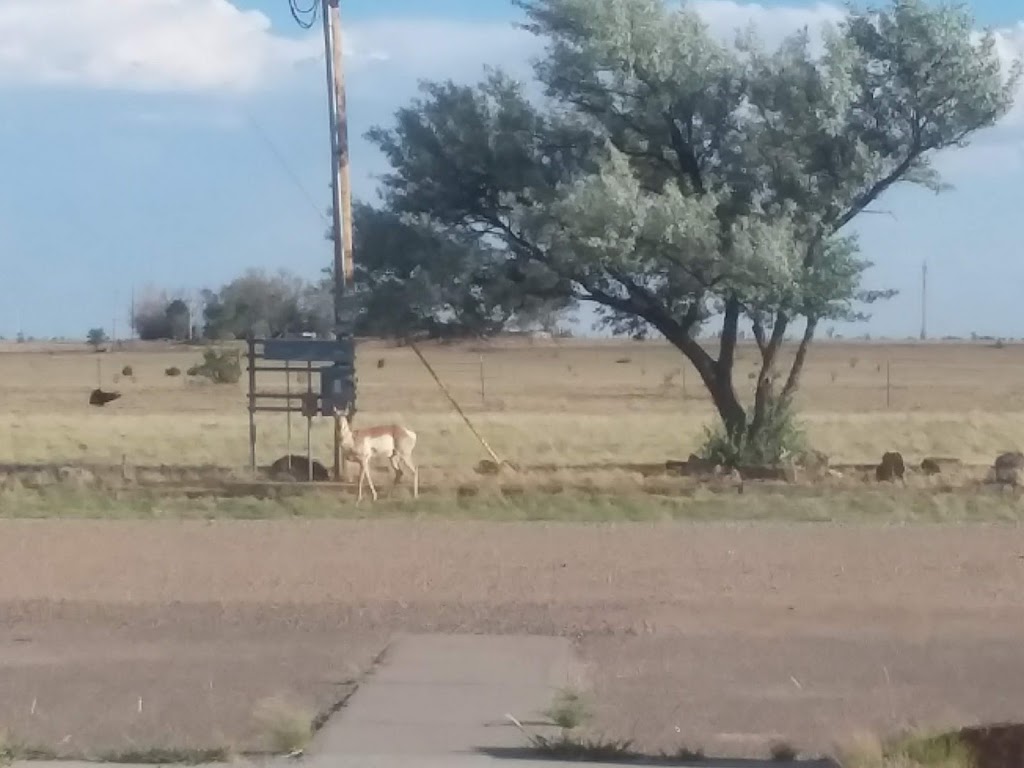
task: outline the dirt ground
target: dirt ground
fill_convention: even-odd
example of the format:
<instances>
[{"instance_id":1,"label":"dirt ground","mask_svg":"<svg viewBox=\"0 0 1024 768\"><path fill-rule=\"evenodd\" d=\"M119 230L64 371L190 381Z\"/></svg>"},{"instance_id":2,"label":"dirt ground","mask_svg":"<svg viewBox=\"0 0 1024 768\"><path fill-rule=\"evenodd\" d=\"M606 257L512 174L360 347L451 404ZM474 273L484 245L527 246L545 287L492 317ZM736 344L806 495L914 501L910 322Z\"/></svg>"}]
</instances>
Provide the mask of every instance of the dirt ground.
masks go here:
<instances>
[{"instance_id":1,"label":"dirt ground","mask_svg":"<svg viewBox=\"0 0 1024 768\"><path fill-rule=\"evenodd\" d=\"M674 750L684 743L731 755L758 754L776 738L815 752L866 728L881 734L909 724L945 726L1019 718L1024 706L1019 639L1024 631L1024 537L1018 526L912 527L621 525L332 521L194 522L0 521L0 725L22 742L82 753L157 746L260 748L263 734L252 715L262 700L275 697L316 712L341 699L395 631L524 632L570 635L587 663L598 713L593 730L634 740L642 748Z\"/></svg>"}]
</instances>

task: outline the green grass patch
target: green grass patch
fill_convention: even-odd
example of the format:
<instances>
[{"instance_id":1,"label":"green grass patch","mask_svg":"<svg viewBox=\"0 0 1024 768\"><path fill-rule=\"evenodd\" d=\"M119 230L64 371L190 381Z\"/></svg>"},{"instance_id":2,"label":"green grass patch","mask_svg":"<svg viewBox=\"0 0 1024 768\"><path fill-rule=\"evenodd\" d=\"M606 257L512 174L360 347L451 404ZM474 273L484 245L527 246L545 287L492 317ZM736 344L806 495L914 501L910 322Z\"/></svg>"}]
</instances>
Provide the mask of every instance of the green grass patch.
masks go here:
<instances>
[{"instance_id":1,"label":"green grass patch","mask_svg":"<svg viewBox=\"0 0 1024 768\"><path fill-rule=\"evenodd\" d=\"M633 522L687 521L694 522L728 521L912 523L1015 522L1024 521L1024 500L1012 495L987 492L938 492L926 489L828 489L812 494L805 489L767 488L738 493L697 488L676 494L622 493L569 489L553 492L523 489L467 495L428 494L414 500L407 496L357 503L349 494L319 489L275 491L261 497L240 495L213 496L204 494L193 497L172 489L79 489L57 485L36 489L19 488L0 490L0 518L55 519L225 519L248 520L279 519L462 519L502 521Z\"/></svg>"}]
</instances>

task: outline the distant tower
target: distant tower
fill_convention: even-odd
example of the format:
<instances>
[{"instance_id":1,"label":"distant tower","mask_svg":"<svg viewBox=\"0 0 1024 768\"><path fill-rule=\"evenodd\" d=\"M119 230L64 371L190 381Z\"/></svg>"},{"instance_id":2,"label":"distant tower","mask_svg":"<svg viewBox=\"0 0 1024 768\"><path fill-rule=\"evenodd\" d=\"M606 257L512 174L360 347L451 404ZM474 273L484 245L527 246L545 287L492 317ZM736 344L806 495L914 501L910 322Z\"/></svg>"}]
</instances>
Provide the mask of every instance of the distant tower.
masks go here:
<instances>
[{"instance_id":1,"label":"distant tower","mask_svg":"<svg viewBox=\"0 0 1024 768\"><path fill-rule=\"evenodd\" d=\"M920 337L921 341L927 340L927 282L928 268L927 261L923 261L922 266L921 299L921 328Z\"/></svg>"}]
</instances>

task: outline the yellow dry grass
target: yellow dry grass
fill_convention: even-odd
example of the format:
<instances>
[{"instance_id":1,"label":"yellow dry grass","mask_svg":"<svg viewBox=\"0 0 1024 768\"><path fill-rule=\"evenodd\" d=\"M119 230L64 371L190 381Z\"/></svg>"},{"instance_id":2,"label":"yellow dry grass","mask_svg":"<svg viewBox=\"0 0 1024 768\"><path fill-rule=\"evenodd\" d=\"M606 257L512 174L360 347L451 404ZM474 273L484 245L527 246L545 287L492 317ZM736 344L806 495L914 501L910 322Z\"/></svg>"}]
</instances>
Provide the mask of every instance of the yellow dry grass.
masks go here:
<instances>
[{"instance_id":1,"label":"yellow dry grass","mask_svg":"<svg viewBox=\"0 0 1024 768\"><path fill-rule=\"evenodd\" d=\"M427 356L499 455L519 463L576 465L651 462L684 457L699 444L703 428L715 421L712 408L696 377L673 348L661 342L586 341L534 342L525 341L424 347ZM70 462L187 465L245 466L249 458L244 376L239 385L215 385L164 374L167 367L186 369L201 357L196 348L138 344L115 352L94 354L83 345L0 345L0 463ZM813 444L839 462L875 461L885 450L901 450L912 462L928 455L955 456L971 463L989 463L997 452L1019 448L1024 439L1024 390L1018 389L1024 347L977 344L899 344L842 342L819 344L812 353L800 397L801 415ZM359 426L397 419L419 433L417 455L422 465L457 478L487 456L410 350L376 342L359 346ZM268 463L288 451L287 420L282 414L258 415L259 462ZM314 455L329 464L331 421L315 419L311 438ZM102 409L87 406L88 391L98 384L122 392L124 398ZM305 453L305 420L292 417L291 451ZM756 350L742 349L738 376L748 390ZM262 388L285 391L284 374L263 374ZM292 390L306 389L302 375L292 375ZM126 364L133 368L132 378L120 376Z\"/></svg>"}]
</instances>

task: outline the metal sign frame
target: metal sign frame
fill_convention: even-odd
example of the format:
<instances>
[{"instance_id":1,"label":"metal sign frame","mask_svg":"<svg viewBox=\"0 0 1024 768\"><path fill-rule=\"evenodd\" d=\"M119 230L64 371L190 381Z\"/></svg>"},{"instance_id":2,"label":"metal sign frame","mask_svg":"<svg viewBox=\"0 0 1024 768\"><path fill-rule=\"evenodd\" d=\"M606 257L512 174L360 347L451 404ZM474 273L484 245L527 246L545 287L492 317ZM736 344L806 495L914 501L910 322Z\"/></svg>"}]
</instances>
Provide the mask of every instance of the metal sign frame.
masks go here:
<instances>
[{"instance_id":1,"label":"metal sign frame","mask_svg":"<svg viewBox=\"0 0 1024 768\"><path fill-rule=\"evenodd\" d=\"M250 469L255 475L257 443L256 412L287 414L287 457L291 466L292 414L301 414L306 420L306 453L309 481L313 482L313 468L311 438L312 420L317 415L332 415L334 406L342 410L350 409L354 412L356 387L354 341L351 337L334 340L295 338L264 339L251 337L247 341ZM258 387L258 373L285 373L285 391L261 391ZM335 382L340 378L345 381L348 397L342 397L343 402L325 397L325 380ZM339 433L335 428L333 472L335 480L340 480L342 469ZM295 373L306 373L306 391L292 392L290 376ZM314 391L313 384L314 373L319 378L319 386Z\"/></svg>"}]
</instances>

